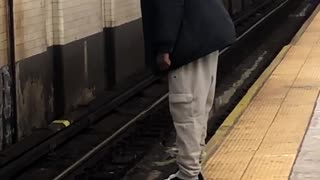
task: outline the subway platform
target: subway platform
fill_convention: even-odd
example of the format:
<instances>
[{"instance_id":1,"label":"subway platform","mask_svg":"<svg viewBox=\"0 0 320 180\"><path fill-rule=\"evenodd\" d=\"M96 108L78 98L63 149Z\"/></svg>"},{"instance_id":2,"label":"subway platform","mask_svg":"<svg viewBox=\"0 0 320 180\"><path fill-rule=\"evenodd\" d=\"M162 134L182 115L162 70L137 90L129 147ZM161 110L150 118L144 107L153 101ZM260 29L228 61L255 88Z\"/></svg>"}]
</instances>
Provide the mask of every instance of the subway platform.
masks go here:
<instances>
[{"instance_id":1,"label":"subway platform","mask_svg":"<svg viewBox=\"0 0 320 180\"><path fill-rule=\"evenodd\" d=\"M204 173L207 180L247 180L251 179L274 180L290 179L295 180L305 179L320 180L320 100L319 96L320 86L320 13L318 7L314 13L300 30L290 44L283 49L255 83L250 89L245 96L228 117L207 145L208 156L204 164Z\"/></svg>"}]
</instances>

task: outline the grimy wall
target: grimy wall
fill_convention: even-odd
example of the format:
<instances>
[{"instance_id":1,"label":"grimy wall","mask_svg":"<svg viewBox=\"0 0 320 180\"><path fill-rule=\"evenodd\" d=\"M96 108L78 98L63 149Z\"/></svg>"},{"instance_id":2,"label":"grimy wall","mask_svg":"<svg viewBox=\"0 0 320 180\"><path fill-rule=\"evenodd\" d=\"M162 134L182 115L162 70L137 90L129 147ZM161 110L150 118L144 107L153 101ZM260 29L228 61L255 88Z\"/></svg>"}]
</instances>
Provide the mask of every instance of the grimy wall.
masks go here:
<instances>
[{"instance_id":1,"label":"grimy wall","mask_svg":"<svg viewBox=\"0 0 320 180\"><path fill-rule=\"evenodd\" d=\"M64 113L69 112L81 105L86 104L99 93L116 83L121 82L134 73L145 70L143 51L143 43L142 26L139 0L14 0L14 4L16 63L16 81L18 136L20 140L40 128L46 127L50 122ZM6 0L0 0L0 87L5 87L7 78L10 82L10 76L8 76L7 41ZM5 93L0 93L0 143L0 150L12 142L9 141L11 135L9 122L11 118L5 118L4 113L7 106Z\"/></svg>"}]
</instances>

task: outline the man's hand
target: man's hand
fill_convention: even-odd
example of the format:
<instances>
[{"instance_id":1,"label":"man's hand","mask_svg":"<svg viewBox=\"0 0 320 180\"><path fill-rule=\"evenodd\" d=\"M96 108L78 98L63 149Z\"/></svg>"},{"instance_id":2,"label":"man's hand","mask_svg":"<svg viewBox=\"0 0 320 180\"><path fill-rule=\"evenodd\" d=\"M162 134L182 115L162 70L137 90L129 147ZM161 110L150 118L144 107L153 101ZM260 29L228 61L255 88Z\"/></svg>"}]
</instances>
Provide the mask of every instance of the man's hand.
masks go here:
<instances>
[{"instance_id":1,"label":"man's hand","mask_svg":"<svg viewBox=\"0 0 320 180\"><path fill-rule=\"evenodd\" d=\"M157 62L159 66L161 71L164 71L169 69L171 65L171 61L169 55L169 53L162 53L158 55L157 58Z\"/></svg>"}]
</instances>

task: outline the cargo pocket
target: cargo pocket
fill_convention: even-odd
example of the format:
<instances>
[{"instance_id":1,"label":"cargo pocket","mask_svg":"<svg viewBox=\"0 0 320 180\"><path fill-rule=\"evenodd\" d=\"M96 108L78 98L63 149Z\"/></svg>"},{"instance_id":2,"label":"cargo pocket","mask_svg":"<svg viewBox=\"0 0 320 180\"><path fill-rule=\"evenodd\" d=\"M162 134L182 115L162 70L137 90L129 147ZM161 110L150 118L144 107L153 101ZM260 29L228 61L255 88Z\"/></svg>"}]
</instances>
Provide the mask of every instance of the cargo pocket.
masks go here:
<instances>
[{"instance_id":1,"label":"cargo pocket","mask_svg":"<svg viewBox=\"0 0 320 180\"><path fill-rule=\"evenodd\" d=\"M193 109L193 98L192 94L169 94L169 97L170 111L173 118L174 122L178 123L189 122L187 121L192 121Z\"/></svg>"}]
</instances>

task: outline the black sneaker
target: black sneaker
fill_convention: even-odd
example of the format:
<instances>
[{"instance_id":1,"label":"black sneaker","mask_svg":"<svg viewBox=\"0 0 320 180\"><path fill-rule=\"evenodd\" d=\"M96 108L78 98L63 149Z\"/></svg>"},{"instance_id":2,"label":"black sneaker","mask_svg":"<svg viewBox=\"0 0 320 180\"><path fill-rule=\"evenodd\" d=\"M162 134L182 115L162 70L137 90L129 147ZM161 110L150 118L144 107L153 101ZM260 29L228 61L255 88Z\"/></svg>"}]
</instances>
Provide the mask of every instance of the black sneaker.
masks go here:
<instances>
[{"instance_id":1,"label":"black sneaker","mask_svg":"<svg viewBox=\"0 0 320 180\"><path fill-rule=\"evenodd\" d=\"M176 174L174 174L170 175L167 179L164 180L184 180L179 178L178 178Z\"/></svg>"},{"instance_id":2,"label":"black sneaker","mask_svg":"<svg viewBox=\"0 0 320 180\"><path fill-rule=\"evenodd\" d=\"M204 178L201 172L198 176L198 179L200 180L204 180Z\"/></svg>"},{"instance_id":3,"label":"black sneaker","mask_svg":"<svg viewBox=\"0 0 320 180\"><path fill-rule=\"evenodd\" d=\"M179 178L175 175L177 174L172 174L174 175L170 175L169 178L165 179L166 180L184 180ZM204 180L204 178L202 174L201 173L198 175L198 179L200 180Z\"/></svg>"}]
</instances>

